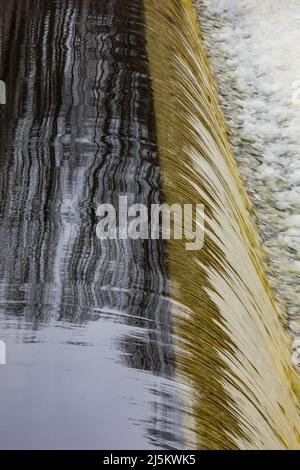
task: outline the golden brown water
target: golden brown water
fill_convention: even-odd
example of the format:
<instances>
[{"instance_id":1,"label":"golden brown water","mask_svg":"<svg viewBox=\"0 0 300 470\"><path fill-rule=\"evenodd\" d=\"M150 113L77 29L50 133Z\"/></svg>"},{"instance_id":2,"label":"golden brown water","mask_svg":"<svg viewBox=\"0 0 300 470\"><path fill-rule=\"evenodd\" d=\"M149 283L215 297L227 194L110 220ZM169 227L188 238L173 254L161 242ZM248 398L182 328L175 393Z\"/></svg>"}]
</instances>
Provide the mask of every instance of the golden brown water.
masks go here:
<instances>
[{"instance_id":1,"label":"golden brown water","mask_svg":"<svg viewBox=\"0 0 300 470\"><path fill-rule=\"evenodd\" d=\"M168 257L177 345L176 365L181 382L189 384L186 391L186 403L190 419L185 421L189 431L189 444L198 448L213 449L293 449L300 448L300 425L297 394L297 378L291 365L289 339L285 331L285 321L265 277L265 258L255 224L253 210L241 180L229 145L223 116L218 106L214 80L205 56L192 2L188 0L145 0L148 49L151 76L153 84L156 123L161 166L163 174L163 191L168 203L204 203L206 212L205 243L202 251L184 251L184 241L171 240L168 245Z\"/></svg>"}]
</instances>

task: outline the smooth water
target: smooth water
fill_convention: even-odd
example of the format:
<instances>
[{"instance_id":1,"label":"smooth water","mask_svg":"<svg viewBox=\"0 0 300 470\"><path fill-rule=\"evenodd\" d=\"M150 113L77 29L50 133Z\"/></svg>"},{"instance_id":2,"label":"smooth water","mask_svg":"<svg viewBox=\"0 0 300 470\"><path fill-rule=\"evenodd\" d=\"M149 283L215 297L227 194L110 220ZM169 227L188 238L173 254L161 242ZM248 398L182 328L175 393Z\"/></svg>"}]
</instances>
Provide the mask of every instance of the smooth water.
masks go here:
<instances>
[{"instance_id":1,"label":"smooth water","mask_svg":"<svg viewBox=\"0 0 300 470\"><path fill-rule=\"evenodd\" d=\"M96 236L96 208L101 203L117 203L119 195L128 195L129 201L150 204L161 200L160 179L152 101L145 47L143 7L142 0L0 0L0 31L1 37L0 78L6 82L8 102L0 108L1 217L0 238L0 338L7 342L7 365L0 368L0 448L69 448L134 448L177 447L182 444L178 392L173 369L173 350L163 241L155 240L120 240L100 241Z\"/></svg>"}]
</instances>

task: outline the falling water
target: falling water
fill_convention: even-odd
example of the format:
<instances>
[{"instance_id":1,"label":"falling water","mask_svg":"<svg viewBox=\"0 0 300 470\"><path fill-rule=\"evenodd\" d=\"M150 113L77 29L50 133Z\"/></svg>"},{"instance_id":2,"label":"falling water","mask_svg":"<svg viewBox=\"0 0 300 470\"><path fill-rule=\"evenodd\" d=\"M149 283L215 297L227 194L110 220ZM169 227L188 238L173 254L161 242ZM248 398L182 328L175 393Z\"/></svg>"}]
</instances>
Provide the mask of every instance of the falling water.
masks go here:
<instances>
[{"instance_id":1,"label":"falling water","mask_svg":"<svg viewBox=\"0 0 300 470\"><path fill-rule=\"evenodd\" d=\"M227 449L300 448L300 423L298 409L296 378L291 363L289 340L283 326L284 318L275 300L265 276L265 258L254 222L253 210L240 178L228 141L226 125L218 105L215 83L206 59L193 5L191 0L146 0L147 39L151 74L153 82L158 143L164 182L163 189L167 202L204 203L206 210L205 245L199 252L185 252L182 241L171 240L168 247L169 270L172 298L186 308L174 306L176 342L177 347L176 362L180 379L190 384L190 395L185 398L186 407L190 404L188 425L198 448ZM157 48L157 35L161 44Z\"/></svg>"}]
</instances>

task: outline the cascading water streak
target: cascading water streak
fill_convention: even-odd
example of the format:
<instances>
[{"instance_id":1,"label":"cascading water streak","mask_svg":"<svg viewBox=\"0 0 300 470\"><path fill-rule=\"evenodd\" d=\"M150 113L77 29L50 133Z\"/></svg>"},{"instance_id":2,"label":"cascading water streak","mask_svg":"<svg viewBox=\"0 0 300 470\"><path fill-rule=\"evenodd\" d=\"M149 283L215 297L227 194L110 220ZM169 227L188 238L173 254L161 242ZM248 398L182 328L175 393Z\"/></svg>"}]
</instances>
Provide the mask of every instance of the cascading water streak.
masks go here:
<instances>
[{"instance_id":1,"label":"cascading water streak","mask_svg":"<svg viewBox=\"0 0 300 470\"><path fill-rule=\"evenodd\" d=\"M265 449L300 448L300 425L297 392L298 380L291 364L291 351L289 339L284 327L285 320L267 280L265 257L254 221L253 208L240 177L229 143L224 117L220 110L215 82L206 57L194 7L191 0L146 0L147 43L153 86L158 147L163 180L162 189L168 203L203 203L205 207L205 242L202 250L193 252L184 251L182 240L170 240L167 247L171 297L186 308L173 307L177 351L176 358L177 372L181 381L190 383L190 395L186 399L186 405L189 409L190 442L196 442L196 448L218 449L227 448L252 449ZM160 38L160 48L156 45L158 33Z\"/></svg>"}]
</instances>

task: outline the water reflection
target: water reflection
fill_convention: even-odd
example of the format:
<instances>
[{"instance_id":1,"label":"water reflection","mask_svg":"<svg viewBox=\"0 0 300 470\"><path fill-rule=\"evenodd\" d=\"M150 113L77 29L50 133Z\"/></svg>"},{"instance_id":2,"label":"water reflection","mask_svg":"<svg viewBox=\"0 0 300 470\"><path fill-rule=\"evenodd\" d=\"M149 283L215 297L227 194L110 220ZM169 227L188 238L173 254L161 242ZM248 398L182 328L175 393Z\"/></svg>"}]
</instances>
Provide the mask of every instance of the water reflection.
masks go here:
<instances>
[{"instance_id":1,"label":"water reflection","mask_svg":"<svg viewBox=\"0 0 300 470\"><path fill-rule=\"evenodd\" d=\"M54 322L48 325L37 323L33 329L32 323L11 320L1 324L2 335L7 343L8 353L8 365L0 367L1 383L0 405L1 421L1 449L22 448L55 448L59 449L72 448L112 449L141 448L152 448L162 446L173 445L172 435L174 422L170 423L172 402L167 402L170 409L168 418L166 398L173 393L170 381L141 370L123 368L116 346L121 336L138 335L139 331L124 324L117 327L111 320L89 322L85 325ZM165 434L162 442L162 429Z\"/></svg>"},{"instance_id":2,"label":"water reflection","mask_svg":"<svg viewBox=\"0 0 300 470\"><path fill-rule=\"evenodd\" d=\"M128 194L129 204L158 202L162 199L150 84L145 49L144 21L142 0L0 0L0 23L1 37L0 78L7 84L7 104L0 109L1 214L0 301L1 338L8 341L8 365L0 370L1 389L0 408L0 448L94 448L179 447L181 440L177 394L174 378L164 247L161 241L127 240L100 242L95 235L95 210L99 203L117 203L120 195Z\"/></svg>"}]
</instances>

